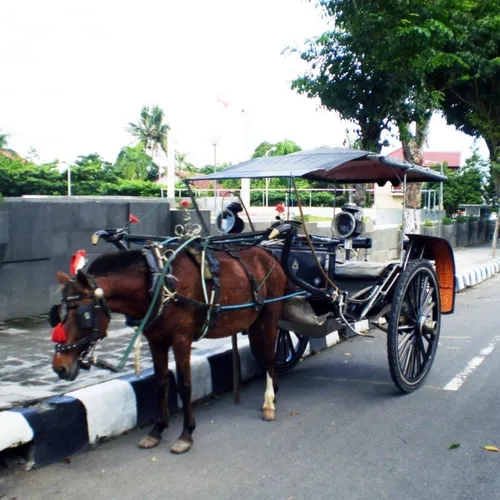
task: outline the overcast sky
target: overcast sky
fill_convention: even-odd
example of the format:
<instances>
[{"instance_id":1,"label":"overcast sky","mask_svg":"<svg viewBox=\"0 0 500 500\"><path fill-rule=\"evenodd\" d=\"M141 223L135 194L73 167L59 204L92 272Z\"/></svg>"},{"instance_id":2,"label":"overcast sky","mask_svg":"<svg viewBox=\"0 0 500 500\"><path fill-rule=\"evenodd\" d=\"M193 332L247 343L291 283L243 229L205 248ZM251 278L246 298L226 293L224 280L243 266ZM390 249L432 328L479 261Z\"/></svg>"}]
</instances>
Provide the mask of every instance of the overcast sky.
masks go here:
<instances>
[{"instance_id":1,"label":"overcast sky","mask_svg":"<svg viewBox=\"0 0 500 500\"><path fill-rule=\"evenodd\" d=\"M142 106L156 104L162 107L172 128L172 139L177 150L189 154L188 159L197 165L213 162L213 141L217 142L217 162L243 160L263 139L273 142L287 138L294 140L304 149L326 145L342 145L345 127L334 113L318 110L318 103L290 91L290 83L304 68L296 56L281 55L284 48L301 44L306 38L325 31L326 23L312 3L302 0L256 0L244 2L233 0L120 0L3 0L0 39L2 50L2 77L0 81L0 131L10 134L8 145L24 155L30 146L36 148L42 160L74 161L78 155L96 152L109 161L114 161L121 147L134 140L125 130L128 122L137 120ZM432 123L429 147L433 149L460 150L467 156L473 139L446 126L441 118ZM225 108L216 99L217 95L229 105Z\"/></svg>"}]
</instances>

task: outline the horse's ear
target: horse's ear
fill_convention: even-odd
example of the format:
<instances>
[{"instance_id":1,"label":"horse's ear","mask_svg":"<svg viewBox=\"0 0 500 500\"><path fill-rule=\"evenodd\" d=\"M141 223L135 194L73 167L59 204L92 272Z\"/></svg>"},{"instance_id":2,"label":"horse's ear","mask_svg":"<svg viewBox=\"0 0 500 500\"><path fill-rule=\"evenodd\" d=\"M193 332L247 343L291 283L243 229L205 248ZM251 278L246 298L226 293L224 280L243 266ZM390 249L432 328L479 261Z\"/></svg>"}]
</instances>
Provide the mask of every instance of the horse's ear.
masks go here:
<instances>
[{"instance_id":1,"label":"horse's ear","mask_svg":"<svg viewBox=\"0 0 500 500\"><path fill-rule=\"evenodd\" d=\"M77 280L79 283L88 288L91 288L91 284L86 274L80 269L79 269L76 274Z\"/></svg>"},{"instance_id":2,"label":"horse's ear","mask_svg":"<svg viewBox=\"0 0 500 500\"><path fill-rule=\"evenodd\" d=\"M65 273L61 271L58 271L56 274L56 278L62 286L63 285L64 285L69 281L70 277Z\"/></svg>"}]
</instances>

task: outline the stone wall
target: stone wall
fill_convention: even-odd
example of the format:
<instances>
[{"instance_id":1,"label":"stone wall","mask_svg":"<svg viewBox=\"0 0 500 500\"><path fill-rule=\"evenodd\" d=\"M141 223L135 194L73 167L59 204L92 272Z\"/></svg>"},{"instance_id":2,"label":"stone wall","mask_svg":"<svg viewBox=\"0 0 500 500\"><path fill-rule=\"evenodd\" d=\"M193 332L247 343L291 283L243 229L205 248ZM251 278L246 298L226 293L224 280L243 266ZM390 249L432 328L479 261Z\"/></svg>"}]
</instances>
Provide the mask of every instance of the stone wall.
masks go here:
<instances>
[{"instance_id":1,"label":"stone wall","mask_svg":"<svg viewBox=\"0 0 500 500\"><path fill-rule=\"evenodd\" d=\"M115 249L110 244L100 243L95 247L91 245L91 235L97 230L109 227L123 227L131 213L139 218L144 217L143 221L130 227L133 234L145 234L170 235L169 205L156 199L120 198L109 197L103 198L77 197L48 198L6 198L0 205L0 320L11 318L29 316L47 312L49 307L57 298L58 287L55 277L56 270L68 271L70 257L76 250L85 249L92 260L96 255ZM1 248L3 242L5 249L2 263L2 253Z\"/></svg>"}]
</instances>

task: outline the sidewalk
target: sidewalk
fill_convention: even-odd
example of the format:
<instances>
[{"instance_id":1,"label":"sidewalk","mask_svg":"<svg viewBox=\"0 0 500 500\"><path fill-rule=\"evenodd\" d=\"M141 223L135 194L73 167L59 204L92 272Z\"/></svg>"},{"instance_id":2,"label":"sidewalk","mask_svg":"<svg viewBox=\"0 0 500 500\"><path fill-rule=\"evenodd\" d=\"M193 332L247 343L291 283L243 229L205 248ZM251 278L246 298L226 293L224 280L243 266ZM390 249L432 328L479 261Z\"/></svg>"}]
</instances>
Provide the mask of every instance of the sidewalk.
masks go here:
<instances>
[{"instance_id":1,"label":"sidewalk","mask_svg":"<svg viewBox=\"0 0 500 500\"><path fill-rule=\"evenodd\" d=\"M143 340L141 351L141 378L135 377L132 354L122 372L114 373L93 367L89 372L82 372L74 383L59 380L51 368L53 345L50 339L51 330L45 317L32 317L0 323L0 392L0 459L2 450L26 443L34 443L30 452L33 464L39 465L60 459L106 437L120 434L136 426L148 425L156 411L153 399L152 365L148 350L147 342ZM230 339L204 340L193 344L192 356L193 374L193 401L232 387ZM500 259L494 260L491 256L491 243L475 247L455 250L457 292L479 283L500 271ZM113 364L118 364L134 331L124 325L124 317L113 315L108 338L98 344L98 356ZM238 342L242 366L242 380L248 380L261 372L251 354L246 336L238 335ZM311 348L317 350L335 345L338 341L338 334L334 332L325 339L313 339ZM173 410L179 406L173 391ZM82 425L83 430L76 432L72 425ZM55 436L63 445L53 446ZM171 362L170 368L174 372L175 365ZM50 449L45 443L52 442ZM103 422L104 413L107 420Z\"/></svg>"}]
</instances>

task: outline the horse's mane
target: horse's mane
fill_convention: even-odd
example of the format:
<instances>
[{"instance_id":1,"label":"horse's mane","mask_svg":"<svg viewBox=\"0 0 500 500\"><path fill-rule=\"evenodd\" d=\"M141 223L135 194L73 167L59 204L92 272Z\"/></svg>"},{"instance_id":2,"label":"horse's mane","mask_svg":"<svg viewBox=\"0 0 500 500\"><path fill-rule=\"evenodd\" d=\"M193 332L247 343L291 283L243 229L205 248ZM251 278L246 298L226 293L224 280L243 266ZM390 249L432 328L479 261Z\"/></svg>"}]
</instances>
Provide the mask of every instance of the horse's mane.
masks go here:
<instances>
[{"instance_id":1,"label":"horse's mane","mask_svg":"<svg viewBox=\"0 0 500 500\"><path fill-rule=\"evenodd\" d=\"M145 259L140 250L126 250L115 252L102 254L95 259L88 267L88 273L94 275L105 275L114 274L131 267L137 267L144 263Z\"/></svg>"}]
</instances>

